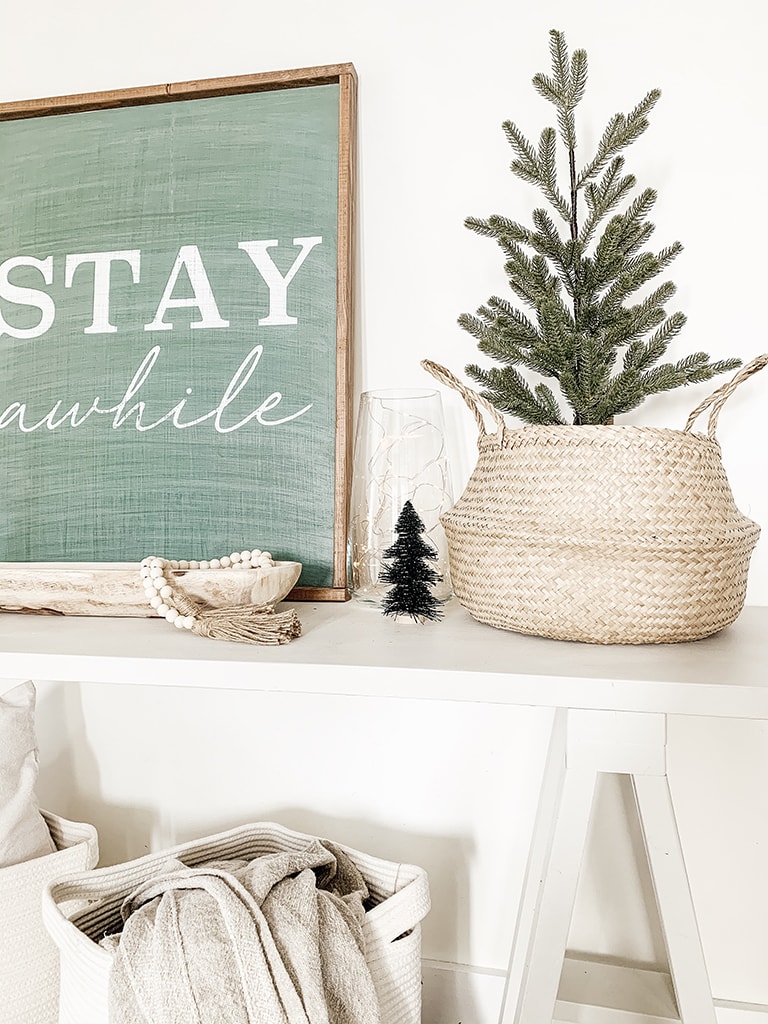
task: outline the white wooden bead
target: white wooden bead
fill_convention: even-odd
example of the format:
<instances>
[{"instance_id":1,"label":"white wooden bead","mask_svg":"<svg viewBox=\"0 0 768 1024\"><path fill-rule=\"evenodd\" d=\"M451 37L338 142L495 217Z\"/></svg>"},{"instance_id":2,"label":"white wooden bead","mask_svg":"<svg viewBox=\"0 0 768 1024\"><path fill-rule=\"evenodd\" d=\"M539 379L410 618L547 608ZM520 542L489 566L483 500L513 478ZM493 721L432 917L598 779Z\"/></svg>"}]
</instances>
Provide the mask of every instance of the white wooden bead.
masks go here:
<instances>
[{"instance_id":1,"label":"white wooden bead","mask_svg":"<svg viewBox=\"0 0 768 1024\"><path fill-rule=\"evenodd\" d=\"M172 579L166 576L166 570L212 569L229 568L243 570L258 569L263 570L276 566L271 553L254 548L207 560L167 560L154 556L143 559L140 566L140 574L145 594L151 606L160 616L164 617L178 628L193 629L196 622L195 615L182 615L174 603L175 592Z\"/></svg>"}]
</instances>

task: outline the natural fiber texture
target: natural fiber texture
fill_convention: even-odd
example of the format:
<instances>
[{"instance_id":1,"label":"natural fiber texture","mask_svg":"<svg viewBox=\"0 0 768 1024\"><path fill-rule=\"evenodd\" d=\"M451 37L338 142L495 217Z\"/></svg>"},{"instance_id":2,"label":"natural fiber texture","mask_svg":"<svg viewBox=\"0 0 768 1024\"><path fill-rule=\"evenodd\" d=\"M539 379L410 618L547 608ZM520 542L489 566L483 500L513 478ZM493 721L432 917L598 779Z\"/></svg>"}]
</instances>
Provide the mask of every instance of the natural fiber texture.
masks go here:
<instances>
[{"instance_id":1,"label":"natural fiber texture","mask_svg":"<svg viewBox=\"0 0 768 1024\"><path fill-rule=\"evenodd\" d=\"M100 943L115 956L110 975L110 1024L219 1024L380 1024L378 1001L364 954L362 928L367 888L361 874L344 852L311 839L300 852L288 851L246 859L218 859L191 869L178 860L170 860L164 873L138 886L122 905L123 931L106 936Z\"/></svg>"},{"instance_id":2,"label":"natural fiber texture","mask_svg":"<svg viewBox=\"0 0 768 1024\"><path fill-rule=\"evenodd\" d=\"M205 610L196 602L178 591L174 597L175 605L183 615L194 615L195 621L191 632L212 639L228 640L263 645L277 645L287 643L301 635L302 629L297 613L292 609L275 613L273 605L256 605Z\"/></svg>"},{"instance_id":3,"label":"natural fiber texture","mask_svg":"<svg viewBox=\"0 0 768 1024\"><path fill-rule=\"evenodd\" d=\"M99 858L96 831L91 825L71 822L43 810L43 816L57 851L22 863L0 869L0 1018L4 1024L55 1024L58 1020L59 996L59 966L56 946L45 929L41 915L41 896L46 886L57 877L93 867Z\"/></svg>"},{"instance_id":4,"label":"natural fiber texture","mask_svg":"<svg viewBox=\"0 0 768 1024\"><path fill-rule=\"evenodd\" d=\"M735 507L714 432L721 407L741 382L768 364L768 354L754 360L695 410L684 431L628 426L531 426L509 431L498 411L435 363L421 363L437 379L461 392L480 426L478 463L461 498L441 520L447 536L452 583L458 600L477 619L497 627L540 636L597 643L654 643L688 641L706 637L735 621L744 605L749 559L761 530ZM709 436L691 433L695 417L710 408ZM486 434L482 412L490 412L497 427L494 434Z\"/></svg>"},{"instance_id":5,"label":"natural fiber texture","mask_svg":"<svg viewBox=\"0 0 768 1024\"><path fill-rule=\"evenodd\" d=\"M193 868L207 862L226 859L250 860L263 855L305 850L312 837L269 823L247 825L116 866L70 876L49 886L43 897L43 916L47 929L59 948L61 960L61 1024L108 1024L108 987L113 955L98 944L104 934L119 926L122 901L140 885L158 877L171 857ZM429 910L429 891L425 872L418 867L384 861L345 847L338 847L352 860L364 879L370 893L362 929L366 961L375 989L383 1024L420 1024L421 1007L420 922ZM71 900L88 900L88 906L74 913L64 904Z\"/></svg>"}]
</instances>

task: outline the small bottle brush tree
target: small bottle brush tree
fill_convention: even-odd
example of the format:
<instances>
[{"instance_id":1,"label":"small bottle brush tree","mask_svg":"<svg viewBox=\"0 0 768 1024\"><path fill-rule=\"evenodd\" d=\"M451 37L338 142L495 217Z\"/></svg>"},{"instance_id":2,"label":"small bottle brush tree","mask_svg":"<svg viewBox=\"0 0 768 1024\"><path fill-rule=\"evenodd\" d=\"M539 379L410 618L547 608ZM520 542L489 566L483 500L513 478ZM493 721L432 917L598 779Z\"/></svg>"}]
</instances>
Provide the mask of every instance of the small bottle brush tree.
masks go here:
<instances>
[{"instance_id":1,"label":"small bottle brush tree","mask_svg":"<svg viewBox=\"0 0 768 1024\"><path fill-rule=\"evenodd\" d=\"M614 114L603 133L594 157L577 171L575 110L584 95L587 78L587 53L579 48L569 59L564 33L554 30L549 34L553 75L537 74L532 81L537 92L556 107L558 128L544 127L536 149L510 120L502 125L515 154L510 170L521 179L538 187L556 217L540 207L532 212L532 229L500 215L465 221L467 228L496 240L505 254L505 269L511 289L521 304L533 311L532 319L511 301L494 296L475 315L461 315L458 323L477 339L479 349L503 367L486 369L470 364L465 371L482 386L484 396L500 409L532 424L562 424L566 421L556 394L545 382L531 387L517 366L554 381L571 411L573 424L604 424L634 408L651 395L710 378L740 365L738 358L712 362L707 354L698 351L675 363L658 363L687 320L680 311L667 316L664 306L676 291L671 281L659 284L632 304L627 301L666 269L683 248L678 241L656 253L642 249L655 228L646 219L658 196L650 187L605 221L637 184L633 175L624 173L623 151L648 128L647 116L661 95L654 89L628 114ZM569 182L564 192L558 182L558 136L563 149ZM562 236L554 221L566 224Z\"/></svg>"},{"instance_id":2,"label":"small bottle brush tree","mask_svg":"<svg viewBox=\"0 0 768 1024\"><path fill-rule=\"evenodd\" d=\"M379 576L379 582L393 584L383 600L383 614L392 616L409 615L417 622L424 619L435 620L441 618L440 603L430 588L443 578L428 562L436 560L438 556L436 549L421 536L425 529L424 524L410 501L406 501L395 525L397 541L383 552L383 558L392 560L390 565L385 565Z\"/></svg>"}]
</instances>

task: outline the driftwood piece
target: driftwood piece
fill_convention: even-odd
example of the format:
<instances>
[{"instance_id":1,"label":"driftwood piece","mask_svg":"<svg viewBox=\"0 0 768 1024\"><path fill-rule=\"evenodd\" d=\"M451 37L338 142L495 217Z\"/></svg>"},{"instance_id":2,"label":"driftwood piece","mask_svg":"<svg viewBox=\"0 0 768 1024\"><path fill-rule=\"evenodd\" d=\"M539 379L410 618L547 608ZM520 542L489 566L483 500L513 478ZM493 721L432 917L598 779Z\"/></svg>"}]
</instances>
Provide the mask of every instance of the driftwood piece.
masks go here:
<instances>
[{"instance_id":1,"label":"driftwood piece","mask_svg":"<svg viewBox=\"0 0 768 1024\"><path fill-rule=\"evenodd\" d=\"M141 580L138 563L0 563L0 611L52 614L147 617L155 615L147 601ZM275 604L287 596L297 581L302 567L300 562L276 562L274 567L243 570L223 569L178 570L173 572L175 586L205 609L250 605Z\"/></svg>"}]
</instances>

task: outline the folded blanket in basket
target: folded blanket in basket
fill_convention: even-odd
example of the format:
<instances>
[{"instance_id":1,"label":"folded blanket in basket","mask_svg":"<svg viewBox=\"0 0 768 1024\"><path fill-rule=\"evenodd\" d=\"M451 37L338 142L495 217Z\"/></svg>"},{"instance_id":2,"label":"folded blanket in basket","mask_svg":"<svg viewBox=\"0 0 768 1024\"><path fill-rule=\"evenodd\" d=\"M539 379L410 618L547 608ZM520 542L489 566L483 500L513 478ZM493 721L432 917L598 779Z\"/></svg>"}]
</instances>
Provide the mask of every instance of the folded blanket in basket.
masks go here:
<instances>
[{"instance_id":1,"label":"folded blanket in basket","mask_svg":"<svg viewBox=\"0 0 768 1024\"><path fill-rule=\"evenodd\" d=\"M101 944L115 952L109 991L110 1024L380 1024L379 1006L365 957L362 927L367 887L357 868L343 852L331 844L311 841L303 851L263 855L250 861L218 861L192 868L170 859L165 873L139 886L122 904L123 931L103 939Z\"/></svg>"}]
</instances>

